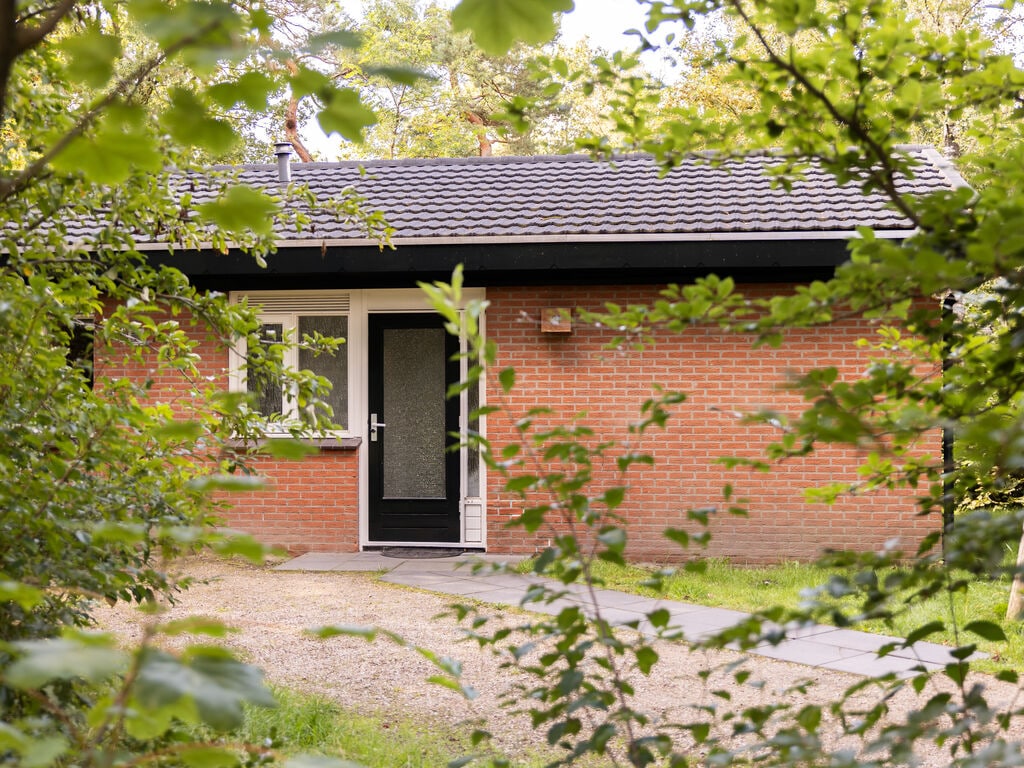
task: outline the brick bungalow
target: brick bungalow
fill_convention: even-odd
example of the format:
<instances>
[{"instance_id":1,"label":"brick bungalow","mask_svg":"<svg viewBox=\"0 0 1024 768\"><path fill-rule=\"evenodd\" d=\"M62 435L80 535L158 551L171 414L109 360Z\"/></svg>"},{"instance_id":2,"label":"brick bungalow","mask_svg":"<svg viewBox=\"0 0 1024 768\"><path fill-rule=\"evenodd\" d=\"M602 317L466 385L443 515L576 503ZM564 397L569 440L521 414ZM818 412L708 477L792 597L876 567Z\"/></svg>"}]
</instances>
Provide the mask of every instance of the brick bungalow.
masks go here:
<instances>
[{"instance_id":1,"label":"brick bungalow","mask_svg":"<svg viewBox=\"0 0 1024 768\"><path fill-rule=\"evenodd\" d=\"M631 557L647 561L678 560L681 551L661 534L666 526L687 526L686 509L717 507L708 554L750 563L811 558L827 547L872 549L897 536L908 544L940 522L916 516L912 493L847 494L832 505L807 503L804 488L840 479L855 484L858 455L834 449L787 463L770 473L726 469L714 461L723 455L754 457L772 433L738 424L736 414L765 405L794 410L800 403L780 387L788 373L834 363L846 378L860 376L867 354L854 343L875 333L870 323L852 318L824 328L791 333L782 349L761 348L709 326L663 335L642 351L606 348L615 331L579 323L550 322L560 310L653 302L664 286L711 273L733 277L744 291L761 297L833 274L858 226L870 227L881 237L899 239L911 234L910 224L879 197L865 195L812 168L788 193L769 182L770 156L760 155L714 167L694 159L662 177L648 157L626 156L609 165L578 156L374 162L334 164L259 165L240 168L239 181L273 189L285 172L324 199L353 188L394 227L394 250L381 250L354 227L320 212L301 235L284 234L264 270L242 254L187 253L174 260L200 286L261 304L267 335L315 330L347 338L338 356L294 360L335 381L334 410L344 430L321 441L319 454L299 461L260 459L271 490L233 497L227 523L294 551L348 551L392 545L446 546L500 553L533 553L551 536L505 526L520 510L470 450L445 452L445 433L464 428L474 400L494 401L493 383L445 403L444 387L460 373L458 363L445 362L460 342L446 335L415 286L418 280L447 279L457 264L463 264L471 296L488 300L484 328L500 349L501 364L515 366L519 380L510 402L513 412L548 404L567 418L581 410L599 435L622 440L654 383L689 393L665 430L655 430L629 444L654 456L656 464L632 469L623 515L628 519ZM921 195L963 183L933 148L908 147L921 166L903 191ZM227 387L246 388L234 355L211 346L203 364ZM496 446L516 437L510 420L496 414L481 427ZM727 514L721 491L726 482L749 504L746 518ZM264 393L264 409L288 410L279 393Z\"/></svg>"}]
</instances>

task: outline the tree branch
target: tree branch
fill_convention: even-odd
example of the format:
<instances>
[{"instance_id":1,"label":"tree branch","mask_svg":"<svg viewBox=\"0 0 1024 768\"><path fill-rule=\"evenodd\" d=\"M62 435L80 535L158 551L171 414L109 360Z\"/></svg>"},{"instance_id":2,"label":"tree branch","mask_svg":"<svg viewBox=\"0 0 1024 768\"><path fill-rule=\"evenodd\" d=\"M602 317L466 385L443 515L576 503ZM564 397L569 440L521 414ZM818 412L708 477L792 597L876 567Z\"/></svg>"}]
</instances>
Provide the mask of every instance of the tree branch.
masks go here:
<instances>
[{"instance_id":1,"label":"tree branch","mask_svg":"<svg viewBox=\"0 0 1024 768\"><path fill-rule=\"evenodd\" d=\"M805 73L791 61L787 61L774 50L761 28L754 23L739 0L728 0L731 6L756 37L772 64L781 69L792 77L812 96L819 102L836 122L847 127L856 138L860 140L883 168L883 172L871 171L894 206L917 227L921 227L921 221L916 211L907 204L897 190L894 178L891 156L859 121L842 113L823 90L812 83Z\"/></svg>"},{"instance_id":2,"label":"tree branch","mask_svg":"<svg viewBox=\"0 0 1024 768\"><path fill-rule=\"evenodd\" d=\"M61 0L39 24L29 27L23 27L17 31L12 59L28 51L40 43L73 8L79 0Z\"/></svg>"},{"instance_id":3,"label":"tree branch","mask_svg":"<svg viewBox=\"0 0 1024 768\"><path fill-rule=\"evenodd\" d=\"M221 24L218 20L192 34L183 38L140 65L131 73L119 81L117 85L100 98L78 119L77 123L62 136L43 154L11 180L0 180L0 203L5 202L22 191L45 170L46 166L74 140L79 137L96 122L102 113L117 100L133 92L151 73L165 62L171 55L193 44Z\"/></svg>"}]
</instances>

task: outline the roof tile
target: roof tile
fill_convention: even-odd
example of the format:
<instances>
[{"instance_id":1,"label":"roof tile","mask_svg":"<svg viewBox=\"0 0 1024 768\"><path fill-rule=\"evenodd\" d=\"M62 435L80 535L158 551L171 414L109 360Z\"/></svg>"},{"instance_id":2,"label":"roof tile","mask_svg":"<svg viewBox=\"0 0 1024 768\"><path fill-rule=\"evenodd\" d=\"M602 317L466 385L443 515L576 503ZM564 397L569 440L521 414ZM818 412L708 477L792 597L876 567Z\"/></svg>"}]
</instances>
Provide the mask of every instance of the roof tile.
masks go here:
<instances>
[{"instance_id":1,"label":"roof tile","mask_svg":"<svg viewBox=\"0 0 1024 768\"><path fill-rule=\"evenodd\" d=\"M813 165L789 192L774 184L766 172L781 162L770 154L757 154L713 166L706 157L694 156L663 176L651 156L626 155L601 163L584 156L479 158L292 164L292 181L307 186L322 201L338 197L351 188L365 198L367 209L383 211L398 240L415 242L418 238L492 238L506 240L521 238L615 236L642 237L724 233L744 234L849 232L859 225L888 230L911 230L911 223L891 207L881 194L864 195L854 183L838 185L832 176ZM898 186L903 193L921 195L963 184L933 148L906 146L903 150L919 163L913 179L902 178ZM363 241L359 227L322 210L312 212L311 225L302 233L281 233L281 239L325 239ZM268 189L279 188L276 165L256 165L237 168L239 181ZM196 191L197 202L213 192Z\"/></svg>"}]
</instances>

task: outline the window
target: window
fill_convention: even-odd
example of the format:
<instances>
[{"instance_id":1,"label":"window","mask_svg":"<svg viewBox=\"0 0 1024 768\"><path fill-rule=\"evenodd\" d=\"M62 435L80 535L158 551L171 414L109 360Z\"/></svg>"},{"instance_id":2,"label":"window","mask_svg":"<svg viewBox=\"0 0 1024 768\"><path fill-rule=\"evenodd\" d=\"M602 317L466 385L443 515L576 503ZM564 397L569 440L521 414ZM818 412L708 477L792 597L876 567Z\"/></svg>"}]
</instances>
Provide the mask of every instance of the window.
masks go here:
<instances>
[{"instance_id":1,"label":"window","mask_svg":"<svg viewBox=\"0 0 1024 768\"><path fill-rule=\"evenodd\" d=\"M307 370L330 381L332 385L331 392L320 398L332 408L334 422L346 430L350 425L349 402L349 343L342 344L336 350L316 351L295 346L305 338L318 336L341 338L347 341L349 337L348 294L315 294L308 296L284 296L272 294L268 297L255 293L248 296L249 304L260 306L262 324L260 330L261 344L267 346L284 343L288 345L284 355L285 367L297 370ZM298 418L296 399L276 382L260 381L252 377L244 377L244 390L255 394L260 412L267 416L280 416L286 420Z\"/></svg>"},{"instance_id":2,"label":"window","mask_svg":"<svg viewBox=\"0 0 1024 768\"><path fill-rule=\"evenodd\" d=\"M94 389L94 325L91 319L76 318L71 328L68 341L68 349L66 357L69 364L81 371L86 385L90 389Z\"/></svg>"}]
</instances>

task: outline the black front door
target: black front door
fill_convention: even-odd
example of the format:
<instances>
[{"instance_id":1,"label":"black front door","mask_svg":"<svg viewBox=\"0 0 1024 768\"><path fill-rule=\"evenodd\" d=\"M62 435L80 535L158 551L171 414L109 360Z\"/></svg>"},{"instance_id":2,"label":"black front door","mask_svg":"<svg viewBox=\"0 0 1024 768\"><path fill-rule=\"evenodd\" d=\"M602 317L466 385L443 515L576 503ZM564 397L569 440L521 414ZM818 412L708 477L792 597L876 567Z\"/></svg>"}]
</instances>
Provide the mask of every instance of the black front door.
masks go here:
<instances>
[{"instance_id":1,"label":"black front door","mask_svg":"<svg viewBox=\"0 0 1024 768\"><path fill-rule=\"evenodd\" d=\"M458 340L445 331L442 318L435 314L372 314L368 316L369 453L369 536L373 542L411 542L436 543L460 541L460 464L458 451L449 449L458 441L449 435L458 431L459 398L445 398L448 386L459 379L459 361L451 359L458 351Z\"/></svg>"}]
</instances>

